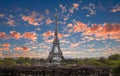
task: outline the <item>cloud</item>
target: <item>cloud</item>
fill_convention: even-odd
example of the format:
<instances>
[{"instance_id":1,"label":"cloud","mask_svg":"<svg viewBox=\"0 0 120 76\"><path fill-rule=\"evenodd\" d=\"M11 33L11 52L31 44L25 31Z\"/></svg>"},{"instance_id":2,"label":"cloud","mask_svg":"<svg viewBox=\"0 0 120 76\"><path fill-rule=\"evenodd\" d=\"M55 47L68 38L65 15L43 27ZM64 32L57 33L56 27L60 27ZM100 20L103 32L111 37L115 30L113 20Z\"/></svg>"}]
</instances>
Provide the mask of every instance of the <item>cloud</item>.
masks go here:
<instances>
[{"instance_id":1,"label":"cloud","mask_svg":"<svg viewBox=\"0 0 120 76\"><path fill-rule=\"evenodd\" d=\"M81 8L82 9L88 10L88 14L85 16L89 17L91 15L95 15L96 13L96 8L95 4L91 3L88 4L90 5L87 5Z\"/></svg>"},{"instance_id":2,"label":"cloud","mask_svg":"<svg viewBox=\"0 0 120 76\"><path fill-rule=\"evenodd\" d=\"M28 39L33 40L31 41L36 41L37 38L37 34L34 32L26 32L22 34L22 37Z\"/></svg>"},{"instance_id":3,"label":"cloud","mask_svg":"<svg viewBox=\"0 0 120 76\"><path fill-rule=\"evenodd\" d=\"M6 34L5 32L0 32L0 39L8 39L12 38L17 39L24 38L29 39L33 41L36 41L37 37L37 34L34 32L25 32L22 34L18 32L14 31L10 31L10 34Z\"/></svg>"},{"instance_id":4,"label":"cloud","mask_svg":"<svg viewBox=\"0 0 120 76\"><path fill-rule=\"evenodd\" d=\"M54 32L50 31L46 31L48 32L45 32L42 34L43 38L47 39L52 36L54 37ZM70 35L68 34L64 34L58 33L58 38L67 37Z\"/></svg>"},{"instance_id":5,"label":"cloud","mask_svg":"<svg viewBox=\"0 0 120 76\"><path fill-rule=\"evenodd\" d=\"M4 16L4 14L0 14L0 18L3 18Z\"/></svg>"},{"instance_id":6,"label":"cloud","mask_svg":"<svg viewBox=\"0 0 120 76\"><path fill-rule=\"evenodd\" d=\"M74 2L73 7L74 9L78 10L79 4L75 3Z\"/></svg>"},{"instance_id":7,"label":"cloud","mask_svg":"<svg viewBox=\"0 0 120 76\"><path fill-rule=\"evenodd\" d=\"M74 24L69 24L71 23L67 24L67 27L72 27L73 25Z\"/></svg>"},{"instance_id":8,"label":"cloud","mask_svg":"<svg viewBox=\"0 0 120 76\"><path fill-rule=\"evenodd\" d=\"M79 43L71 43L70 47L71 45L71 47L75 47L79 45Z\"/></svg>"},{"instance_id":9,"label":"cloud","mask_svg":"<svg viewBox=\"0 0 120 76\"><path fill-rule=\"evenodd\" d=\"M3 43L5 44L0 44L0 51L9 51L10 49L11 44L9 43Z\"/></svg>"},{"instance_id":10,"label":"cloud","mask_svg":"<svg viewBox=\"0 0 120 76\"><path fill-rule=\"evenodd\" d=\"M9 47L2 47L1 49L0 47L0 51L9 51L10 50Z\"/></svg>"},{"instance_id":11,"label":"cloud","mask_svg":"<svg viewBox=\"0 0 120 76\"><path fill-rule=\"evenodd\" d=\"M9 26L14 26L15 22L15 20L9 19L8 20L6 24L11 25Z\"/></svg>"},{"instance_id":12,"label":"cloud","mask_svg":"<svg viewBox=\"0 0 120 76\"><path fill-rule=\"evenodd\" d=\"M45 12L48 16L49 13L49 10L45 10Z\"/></svg>"},{"instance_id":13,"label":"cloud","mask_svg":"<svg viewBox=\"0 0 120 76\"><path fill-rule=\"evenodd\" d=\"M109 39L107 38L112 39L120 39L120 24L116 24L116 23L109 24L105 23L106 24L100 25L93 24L92 27L88 27L85 32L82 33L85 35L94 35L95 37L101 39L99 38L104 39L102 38L107 39Z\"/></svg>"},{"instance_id":14,"label":"cloud","mask_svg":"<svg viewBox=\"0 0 120 76\"><path fill-rule=\"evenodd\" d=\"M120 12L120 6L116 5L116 6L112 8L111 12Z\"/></svg>"},{"instance_id":15,"label":"cloud","mask_svg":"<svg viewBox=\"0 0 120 76\"><path fill-rule=\"evenodd\" d=\"M104 51L103 52L104 55L109 55L116 54L120 54L120 51L115 49L116 50L114 50L110 48L108 50Z\"/></svg>"},{"instance_id":16,"label":"cloud","mask_svg":"<svg viewBox=\"0 0 120 76\"><path fill-rule=\"evenodd\" d=\"M87 25L81 22L78 22L74 25L73 30L75 32L82 32L86 30L87 29Z\"/></svg>"},{"instance_id":17,"label":"cloud","mask_svg":"<svg viewBox=\"0 0 120 76\"><path fill-rule=\"evenodd\" d=\"M20 39L21 38L21 34L18 32L14 31L10 31L10 36L15 39Z\"/></svg>"},{"instance_id":18,"label":"cloud","mask_svg":"<svg viewBox=\"0 0 120 76\"><path fill-rule=\"evenodd\" d=\"M26 21L31 25L32 25L36 26L40 24L37 22L36 16L36 12L34 12L29 16L24 16L23 14L22 19L22 20Z\"/></svg>"},{"instance_id":19,"label":"cloud","mask_svg":"<svg viewBox=\"0 0 120 76\"><path fill-rule=\"evenodd\" d=\"M44 33L41 35L45 38L49 38L50 36L54 36L54 33L52 31L48 31Z\"/></svg>"},{"instance_id":20,"label":"cloud","mask_svg":"<svg viewBox=\"0 0 120 76\"><path fill-rule=\"evenodd\" d=\"M3 43L5 44L0 44L0 46L5 47L10 47L12 45L9 43Z\"/></svg>"},{"instance_id":21,"label":"cloud","mask_svg":"<svg viewBox=\"0 0 120 76\"><path fill-rule=\"evenodd\" d=\"M29 51L31 49L26 46L18 47L19 46L13 48L15 49L13 50L18 51Z\"/></svg>"},{"instance_id":22,"label":"cloud","mask_svg":"<svg viewBox=\"0 0 120 76\"><path fill-rule=\"evenodd\" d=\"M47 25L52 23L52 20L50 19L46 19L45 21Z\"/></svg>"},{"instance_id":23,"label":"cloud","mask_svg":"<svg viewBox=\"0 0 120 76\"><path fill-rule=\"evenodd\" d=\"M8 35L4 32L0 32L0 39L9 39L11 37Z\"/></svg>"},{"instance_id":24,"label":"cloud","mask_svg":"<svg viewBox=\"0 0 120 76\"><path fill-rule=\"evenodd\" d=\"M3 57L3 55L0 51L0 57Z\"/></svg>"},{"instance_id":25,"label":"cloud","mask_svg":"<svg viewBox=\"0 0 120 76\"><path fill-rule=\"evenodd\" d=\"M54 39L54 38L50 39L45 39L45 42L48 43L52 43Z\"/></svg>"},{"instance_id":26,"label":"cloud","mask_svg":"<svg viewBox=\"0 0 120 76\"><path fill-rule=\"evenodd\" d=\"M74 13L74 10L78 10L79 4L75 3L73 5L69 10L70 13Z\"/></svg>"},{"instance_id":27,"label":"cloud","mask_svg":"<svg viewBox=\"0 0 120 76\"><path fill-rule=\"evenodd\" d=\"M42 29L40 28L36 28L36 30L40 31Z\"/></svg>"},{"instance_id":28,"label":"cloud","mask_svg":"<svg viewBox=\"0 0 120 76\"><path fill-rule=\"evenodd\" d=\"M59 6L62 10L62 14L63 13L67 11L65 5L64 7L61 3Z\"/></svg>"}]
</instances>

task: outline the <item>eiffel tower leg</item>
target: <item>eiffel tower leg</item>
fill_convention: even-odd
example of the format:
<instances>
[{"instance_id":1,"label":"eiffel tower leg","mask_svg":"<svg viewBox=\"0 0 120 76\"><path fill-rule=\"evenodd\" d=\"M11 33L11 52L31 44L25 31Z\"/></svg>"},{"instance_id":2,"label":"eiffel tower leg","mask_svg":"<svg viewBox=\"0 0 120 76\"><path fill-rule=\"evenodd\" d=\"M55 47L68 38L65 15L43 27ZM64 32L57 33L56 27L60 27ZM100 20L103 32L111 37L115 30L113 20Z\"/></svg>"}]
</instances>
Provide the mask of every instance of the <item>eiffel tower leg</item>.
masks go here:
<instances>
[{"instance_id":1,"label":"eiffel tower leg","mask_svg":"<svg viewBox=\"0 0 120 76\"><path fill-rule=\"evenodd\" d=\"M53 46L51 52L49 53L49 57L48 55L47 61L51 63L53 56L54 51L55 47L56 46Z\"/></svg>"},{"instance_id":2,"label":"eiffel tower leg","mask_svg":"<svg viewBox=\"0 0 120 76\"><path fill-rule=\"evenodd\" d=\"M60 56L62 59L63 61L64 58L61 50L59 44L58 47L58 51L59 49Z\"/></svg>"}]
</instances>

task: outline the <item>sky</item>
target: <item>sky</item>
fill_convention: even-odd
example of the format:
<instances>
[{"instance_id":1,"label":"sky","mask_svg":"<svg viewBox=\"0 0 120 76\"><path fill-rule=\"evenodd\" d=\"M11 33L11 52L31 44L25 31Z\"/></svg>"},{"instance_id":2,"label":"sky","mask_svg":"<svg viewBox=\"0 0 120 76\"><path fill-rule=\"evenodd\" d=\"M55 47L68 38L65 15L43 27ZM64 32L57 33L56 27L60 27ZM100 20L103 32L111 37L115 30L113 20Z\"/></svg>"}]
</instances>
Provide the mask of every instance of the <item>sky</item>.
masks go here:
<instances>
[{"instance_id":1,"label":"sky","mask_svg":"<svg viewBox=\"0 0 120 76\"><path fill-rule=\"evenodd\" d=\"M60 45L62 51L65 58L80 58L101 57L108 57L109 55L116 54L120 54L120 0L0 0L0 56L1 58L10 57L14 58L16 57L20 57L41 58L47 58L49 53L51 50L54 37L55 21L55 16L57 10L58 18L58 26Z\"/></svg>"}]
</instances>

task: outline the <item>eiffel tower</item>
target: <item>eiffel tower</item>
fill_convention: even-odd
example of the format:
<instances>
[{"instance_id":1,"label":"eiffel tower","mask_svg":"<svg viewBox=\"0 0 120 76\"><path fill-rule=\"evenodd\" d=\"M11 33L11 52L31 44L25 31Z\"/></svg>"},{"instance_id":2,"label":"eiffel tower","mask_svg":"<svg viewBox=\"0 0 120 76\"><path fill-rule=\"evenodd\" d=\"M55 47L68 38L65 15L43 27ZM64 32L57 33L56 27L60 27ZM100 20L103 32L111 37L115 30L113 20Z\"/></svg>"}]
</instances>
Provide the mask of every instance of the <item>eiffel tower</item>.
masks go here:
<instances>
[{"instance_id":1,"label":"eiffel tower","mask_svg":"<svg viewBox=\"0 0 120 76\"><path fill-rule=\"evenodd\" d=\"M49 55L47 59L47 61L50 63L54 63L52 64L56 63L55 64L57 63L58 64L62 63L60 62L64 60L64 58L62 52L60 48L60 45L58 35L58 22L57 24L58 20L57 13L56 15L56 23L55 21L56 25L55 25L54 38L53 45L51 51L50 50Z\"/></svg>"}]
</instances>

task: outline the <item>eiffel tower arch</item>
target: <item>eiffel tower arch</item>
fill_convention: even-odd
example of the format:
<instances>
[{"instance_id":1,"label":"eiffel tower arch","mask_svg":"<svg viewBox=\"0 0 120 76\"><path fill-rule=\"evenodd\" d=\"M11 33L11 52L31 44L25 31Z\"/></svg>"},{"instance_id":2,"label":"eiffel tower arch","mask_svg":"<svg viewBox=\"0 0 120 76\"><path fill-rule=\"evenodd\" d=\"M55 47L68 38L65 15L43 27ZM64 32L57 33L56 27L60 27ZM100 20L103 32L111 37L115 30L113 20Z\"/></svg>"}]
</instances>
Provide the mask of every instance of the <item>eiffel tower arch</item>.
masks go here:
<instances>
[{"instance_id":1,"label":"eiffel tower arch","mask_svg":"<svg viewBox=\"0 0 120 76\"><path fill-rule=\"evenodd\" d=\"M55 27L54 36L53 45L51 51L50 50L49 55L47 59L47 61L50 63L54 63L52 64L56 63L54 64L60 64L64 59L62 52L60 48L60 45L58 35L58 25L57 20L58 22L57 16L56 14L56 23Z\"/></svg>"}]
</instances>

